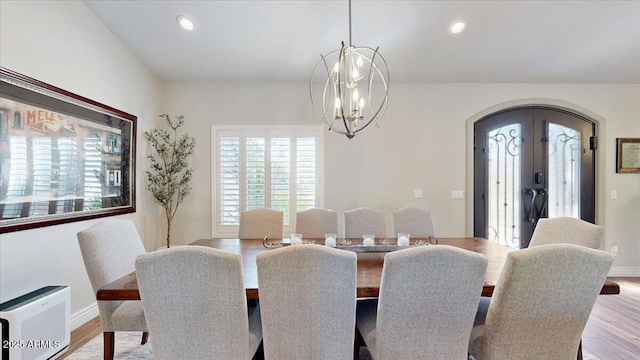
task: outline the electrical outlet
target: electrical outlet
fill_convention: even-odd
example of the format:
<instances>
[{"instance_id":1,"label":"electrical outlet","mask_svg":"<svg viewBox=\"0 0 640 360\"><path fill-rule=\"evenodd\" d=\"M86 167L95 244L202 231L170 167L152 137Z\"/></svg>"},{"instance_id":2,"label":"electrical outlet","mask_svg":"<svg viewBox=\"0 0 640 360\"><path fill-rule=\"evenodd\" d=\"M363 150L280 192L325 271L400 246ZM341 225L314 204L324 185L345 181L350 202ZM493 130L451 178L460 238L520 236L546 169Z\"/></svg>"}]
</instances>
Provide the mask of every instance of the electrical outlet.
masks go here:
<instances>
[{"instance_id":1,"label":"electrical outlet","mask_svg":"<svg viewBox=\"0 0 640 360\"><path fill-rule=\"evenodd\" d=\"M414 190L414 199L422 199L423 197L423 190Z\"/></svg>"},{"instance_id":2,"label":"electrical outlet","mask_svg":"<svg viewBox=\"0 0 640 360\"><path fill-rule=\"evenodd\" d=\"M619 248L618 245L614 244L613 246L612 244L610 251L611 255L615 257L616 256L617 256Z\"/></svg>"},{"instance_id":3,"label":"electrical outlet","mask_svg":"<svg viewBox=\"0 0 640 360\"><path fill-rule=\"evenodd\" d=\"M451 199L464 199L464 191L460 190L452 190L451 193Z\"/></svg>"},{"instance_id":4,"label":"electrical outlet","mask_svg":"<svg viewBox=\"0 0 640 360\"><path fill-rule=\"evenodd\" d=\"M612 200L616 200L618 196L617 191L618 190L611 190L610 195L610 197Z\"/></svg>"}]
</instances>

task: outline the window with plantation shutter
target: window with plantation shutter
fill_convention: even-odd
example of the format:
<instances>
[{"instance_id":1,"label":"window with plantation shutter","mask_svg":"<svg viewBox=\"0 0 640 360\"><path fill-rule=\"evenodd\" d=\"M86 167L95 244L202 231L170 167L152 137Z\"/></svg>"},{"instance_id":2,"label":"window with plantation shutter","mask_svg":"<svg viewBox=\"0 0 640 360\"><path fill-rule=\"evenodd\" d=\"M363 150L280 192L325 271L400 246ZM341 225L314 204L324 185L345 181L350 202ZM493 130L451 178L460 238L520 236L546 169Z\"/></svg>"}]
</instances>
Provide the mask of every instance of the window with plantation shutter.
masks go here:
<instances>
[{"instance_id":1,"label":"window with plantation shutter","mask_svg":"<svg viewBox=\"0 0 640 360\"><path fill-rule=\"evenodd\" d=\"M242 127L222 126L213 126L212 137L216 143L213 147L213 195L212 204L214 220L212 232L214 236L237 235L240 215L242 211L265 207L283 211L284 233L293 232L296 212L310 208L322 206L322 191L321 182L323 166L321 145L323 133L323 127L295 126L274 126L268 127L246 126Z\"/></svg>"}]
</instances>

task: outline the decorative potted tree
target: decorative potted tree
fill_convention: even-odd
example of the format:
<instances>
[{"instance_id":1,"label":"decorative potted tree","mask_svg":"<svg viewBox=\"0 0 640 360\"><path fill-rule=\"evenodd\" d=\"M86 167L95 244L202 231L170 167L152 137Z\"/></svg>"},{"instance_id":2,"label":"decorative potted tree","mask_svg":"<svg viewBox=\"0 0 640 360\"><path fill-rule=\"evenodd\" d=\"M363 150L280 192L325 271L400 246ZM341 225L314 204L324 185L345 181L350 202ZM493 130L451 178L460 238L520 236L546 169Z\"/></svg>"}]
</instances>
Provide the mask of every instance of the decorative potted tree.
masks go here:
<instances>
[{"instance_id":1,"label":"decorative potted tree","mask_svg":"<svg viewBox=\"0 0 640 360\"><path fill-rule=\"evenodd\" d=\"M184 116L176 116L174 121L166 113L159 116L163 118L168 122L169 128L152 130L144 133L146 138L154 149L154 153L149 155L150 167L146 172L148 182L147 188L152 194L155 200L164 208L167 222L167 228L166 247L170 247L171 224L179 205L182 203L191 190L190 183L193 171L189 166L188 162L189 156L193 153L196 141L194 137L189 136L188 134L178 135L178 129L184 125Z\"/></svg>"}]
</instances>

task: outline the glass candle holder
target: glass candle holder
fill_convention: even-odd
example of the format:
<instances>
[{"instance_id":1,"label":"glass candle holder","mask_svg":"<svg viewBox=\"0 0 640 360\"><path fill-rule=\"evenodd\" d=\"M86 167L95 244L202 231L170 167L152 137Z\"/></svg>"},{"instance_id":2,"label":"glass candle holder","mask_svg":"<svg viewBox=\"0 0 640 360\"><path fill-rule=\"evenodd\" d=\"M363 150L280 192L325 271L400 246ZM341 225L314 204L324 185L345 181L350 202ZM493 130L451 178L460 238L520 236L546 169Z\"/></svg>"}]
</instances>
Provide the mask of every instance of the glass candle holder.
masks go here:
<instances>
[{"instance_id":1,"label":"glass candle holder","mask_svg":"<svg viewBox=\"0 0 640 360\"><path fill-rule=\"evenodd\" d=\"M291 245L297 245L302 244L303 235L301 234L291 234Z\"/></svg>"},{"instance_id":2,"label":"glass candle holder","mask_svg":"<svg viewBox=\"0 0 640 360\"><path fill-rule=\"evenodd\" d=\"M363 237L363 246L374 246L375 244L375 235L371 234L364 234Z\"/></svg>"},{"instance_id":3,"label":"glass candle holder","mask_svg":"<svg viewBox=\"0 0 640 360\"><path fill-rule=\"evenodd\" d=\"M410 234L408 233L398 233L397 236L397 245L400 246L409 246L410 244Z\"/></svg>"},{"instance_id":4,"label":"glass candle holder","mask_svg":"<svg viewBox=\"0 0 640 360\"><path fill-rule=\"evenodd\" d=\"M326 246L335 247L336 245L337 234L325 234L325 244Z\"/></svg>"}]
</instances>

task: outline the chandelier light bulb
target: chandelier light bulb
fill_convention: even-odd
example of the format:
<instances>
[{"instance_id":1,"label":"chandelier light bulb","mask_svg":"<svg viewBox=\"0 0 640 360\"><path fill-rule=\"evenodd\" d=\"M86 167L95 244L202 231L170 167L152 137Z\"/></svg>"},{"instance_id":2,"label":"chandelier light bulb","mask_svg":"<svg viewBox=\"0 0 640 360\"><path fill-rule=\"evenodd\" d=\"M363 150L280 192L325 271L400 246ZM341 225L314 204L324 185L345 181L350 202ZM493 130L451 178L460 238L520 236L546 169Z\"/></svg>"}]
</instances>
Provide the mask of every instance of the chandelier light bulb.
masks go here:
<instances>
[{"instance_id":1,"label":"chandelier light bulb","mask_svg":"<svg viewBox=\"0 0 640 360\"><path fill-rule=\"evenodd\" d=\"M352 77L354 81L357 81L357 79L359 76L359 72L357 68L353 68L352 71Z\"/></svg>"},{"instance_id":2,"label":"chandelier light bulb","mask_svg":"<svg viewBox=\"0 0 640 360\"><path fill-rule=\"evenodd\" d=\"M334 115L334 119L338 119L338 118L342 117L341 108L341 102L339 97L337 97L335 98Z\"/></svg>"}]
</instances>

